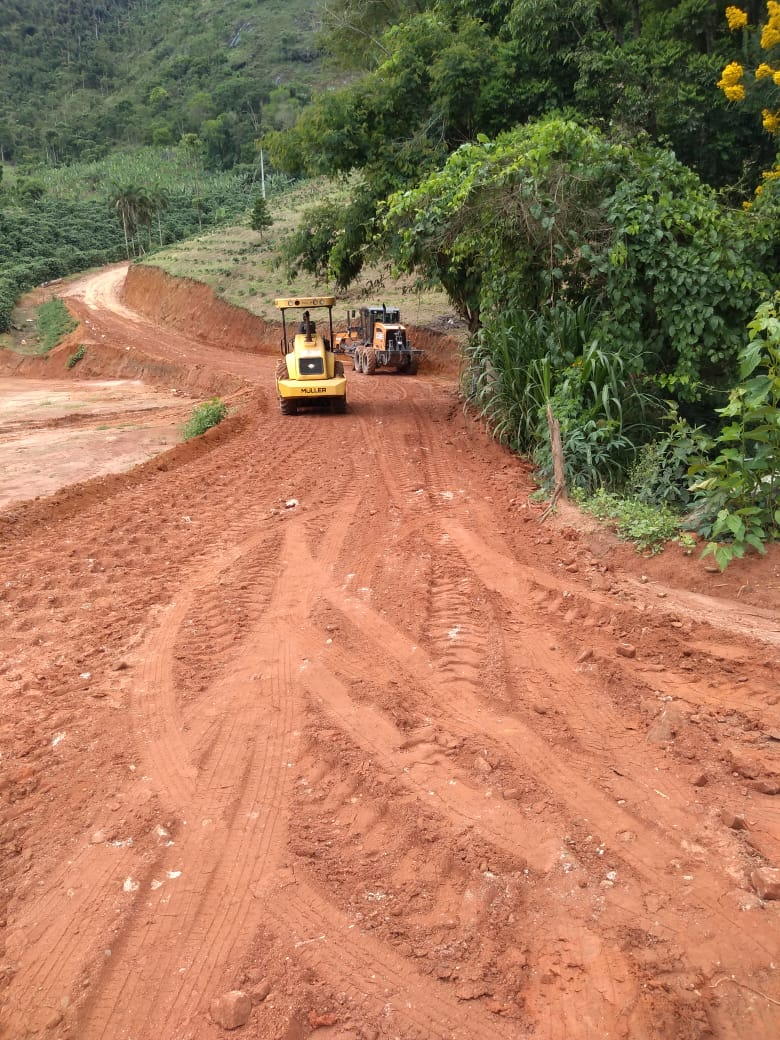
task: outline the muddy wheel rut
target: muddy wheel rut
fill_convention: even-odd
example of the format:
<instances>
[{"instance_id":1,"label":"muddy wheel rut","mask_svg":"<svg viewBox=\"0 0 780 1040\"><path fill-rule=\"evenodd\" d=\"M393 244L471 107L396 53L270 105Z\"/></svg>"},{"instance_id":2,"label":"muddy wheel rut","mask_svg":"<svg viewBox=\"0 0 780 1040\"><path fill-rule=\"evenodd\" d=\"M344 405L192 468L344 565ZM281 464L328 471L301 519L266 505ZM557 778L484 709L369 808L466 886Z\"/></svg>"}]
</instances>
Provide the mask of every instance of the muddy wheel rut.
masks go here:
<instances>
[{"instance_id":1,"label":"muddy wheel rut","mask_svg":"<svg viewBox=\"0 0 780 1040\"><path fill-rule=\"evenodd\" d=\"M96 366L138 363L148 379L225 389L239 416L188 447L169 452L135 470L0 513L0 880L0 1036L5 1040L217 1040L237 990L246 994L236 1035L293 1040L314 1034L339 1040L585 1040L608 1036L636 1040L771 1039L780 1033L780 901L770 891L780 861L779 554L716 575L677 547L649 560L563 517L540 525L526 466L487 440L457 401L457 364L413 377L348 373L349 414L279 416L272 386L278 338L272 328L255 350L212 347L193 309L191 337L145 317L142 291L123 298L125 271L119 267L78 280L67 291Z\"/></svg>"}]
</instances>

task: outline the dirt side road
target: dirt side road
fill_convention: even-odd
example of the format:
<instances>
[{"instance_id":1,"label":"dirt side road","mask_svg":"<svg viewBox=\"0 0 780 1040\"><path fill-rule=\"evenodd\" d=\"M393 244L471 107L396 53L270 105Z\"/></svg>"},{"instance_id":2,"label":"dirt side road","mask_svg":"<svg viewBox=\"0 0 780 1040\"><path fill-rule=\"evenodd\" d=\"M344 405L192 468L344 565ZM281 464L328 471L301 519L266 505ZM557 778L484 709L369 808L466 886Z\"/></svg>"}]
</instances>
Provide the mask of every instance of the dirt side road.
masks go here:
<instances>
[{"instance_id":1,"label":"dirt side road","mask_svg":"<svg viewBox=\"0 0 780 1040\"><path fill-rule=\"evenodd\" d=\"M526 469L487 440L463 415L452 374L348 376L349 414L280 417L273 392L275 341L256 354L231 352L153 325L120 301L121 268L76 282L70 294L91 345L157 360L165 376L231 386L242 413L200 440L121 475L0 515L0 1037L84 1040L213 1040L226 1034L277 1040L478 1040L628 1038L635 1040L774 1040L780 1033L780 901L780 833L780 627L778 557L715 574L676 548L651 561L568 522L539 525Z\"/></svg>"}]
</instances>

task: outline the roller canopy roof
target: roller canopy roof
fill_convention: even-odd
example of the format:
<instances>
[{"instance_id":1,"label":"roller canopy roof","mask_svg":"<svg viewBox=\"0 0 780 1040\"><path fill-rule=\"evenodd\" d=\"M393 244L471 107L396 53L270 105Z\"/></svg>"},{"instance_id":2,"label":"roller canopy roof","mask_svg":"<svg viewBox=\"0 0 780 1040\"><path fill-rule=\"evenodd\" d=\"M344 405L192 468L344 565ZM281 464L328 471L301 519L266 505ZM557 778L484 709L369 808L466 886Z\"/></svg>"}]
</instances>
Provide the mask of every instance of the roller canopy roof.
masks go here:
<instances>
[{"instance_id":1,"label":"roller canopy roof","mask_svg":"<svg viewBox=\"0 0 780 1040\"><path fill-rule=\"evenodd\" d=\"M275 306L280 309L295 308L330 307L335 306L336 298L333 296L324 296L322 297L309 297L279 298L275 299Z\"/></svg>"}]
</instances>

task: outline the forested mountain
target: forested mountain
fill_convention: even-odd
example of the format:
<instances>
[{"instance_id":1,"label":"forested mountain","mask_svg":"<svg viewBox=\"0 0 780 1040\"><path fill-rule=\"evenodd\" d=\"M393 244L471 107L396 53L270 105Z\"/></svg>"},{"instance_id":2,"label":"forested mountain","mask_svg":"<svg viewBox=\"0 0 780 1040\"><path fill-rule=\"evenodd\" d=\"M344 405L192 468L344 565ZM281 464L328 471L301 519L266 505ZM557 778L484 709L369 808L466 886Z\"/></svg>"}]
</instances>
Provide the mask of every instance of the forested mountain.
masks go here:
<instances>
[{"instance_id":1,"label":"forested mountain","mask_svg":"<svg viewBox=\"0 0 780 1040\"><path fill-rule=\"evenodd\" d=\"M267 130L292 124L324 74L316 43L314 5L306 0L4 0L0 6L0 332L8 327L18 293L36 284L91 266L138 254L218 224L241 219L254 202L258 138Z\"/></svg>"},{"instance_id":2,"label":"forested mountain","mask_svg":"<svg viewBox=\"0 0 780 1040\"><path fill-rule=\"evenodd\" d=\"M306 0L5 0L0 7L0 162L56 162L100 157L117 145L142 144L171 145L185 133L199 134L213 165L227 167L253 155L254 141L262 128L288 126L308 98L322 71L315 39L314 5Z\"/></svg>"}]
</instances>

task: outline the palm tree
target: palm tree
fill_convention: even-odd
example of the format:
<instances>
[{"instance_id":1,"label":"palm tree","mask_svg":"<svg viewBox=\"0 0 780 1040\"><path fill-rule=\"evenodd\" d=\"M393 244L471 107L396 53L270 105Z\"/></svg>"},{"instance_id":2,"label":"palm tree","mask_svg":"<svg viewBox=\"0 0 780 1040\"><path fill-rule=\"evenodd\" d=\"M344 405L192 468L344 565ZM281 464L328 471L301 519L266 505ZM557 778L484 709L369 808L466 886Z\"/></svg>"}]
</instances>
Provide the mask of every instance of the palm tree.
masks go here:
<instances>
[{"instance_id":1,"label":"palm tree","mask_svg":"<svg viewBox=\"0 0 780 1040\"><path fill-rule=\"evenodd\" d=\"M198 215L199 226L202 230L203 199L201 197L199 181L200 165L202 153L202 143L197 134L191 133L182 134L180 142L184 152L186 165L193 167L195 193L193 203Z\"/></svg>"},{"instance_id":2,"label":"palm tree","mask_svg":"<svg viewBox=\"0 0 780 1040\"><path fill-rule=\"evenodd\" d=\"M170 199L163 189L158 186L153 188L149 196L150 202L153 208L153 212L157 219L159 240L160 246L164 245L163 244L161 221L161 215L170 205ZM150 246L151 244L151 233L150 235Z\"/></svg>"},{"instance_id":3,"label":"palm tree","mask_svg":"<svg viewBox=\"0 0 780 1040\"><path fill-rule=\"evenodd\" d=\"M116 211L122 224L126 248L126 253L128 260L130 257L130 240L134 233L135 225L134 196L134 189L130 186L121 186L116 183L112 185L109 200L110 207Z\"/></svg>"},{"instance_id":4,"label":"palm tree","mask_svg":"<svg viewBox=\"0 0 780 1040\"><path fill-rule=\"evenodd\" d=\"M134 185L120 185L115 183L112 187L109 204L118 214L122 224L125 240L127 257L130 258L130 246L132 242L134 257L136 254L136 235L140 224L150 227L154 210L147 189Z\"/></svg>"},{"instance_id":5,"label":"palm tree","mask_svg":"<svg viewBox=\"0 0 780 1040\"><path fill-rule=\"evenodd\" d=\"M152 222L155 210L151 195L146 187L137 187L135 198L136 220L137 227L146 227L150 244L152 232L151 230ZM145 252L141 239L139 234L138 242L138 246L141 253Z\"/></svg>"}]
</instances>

